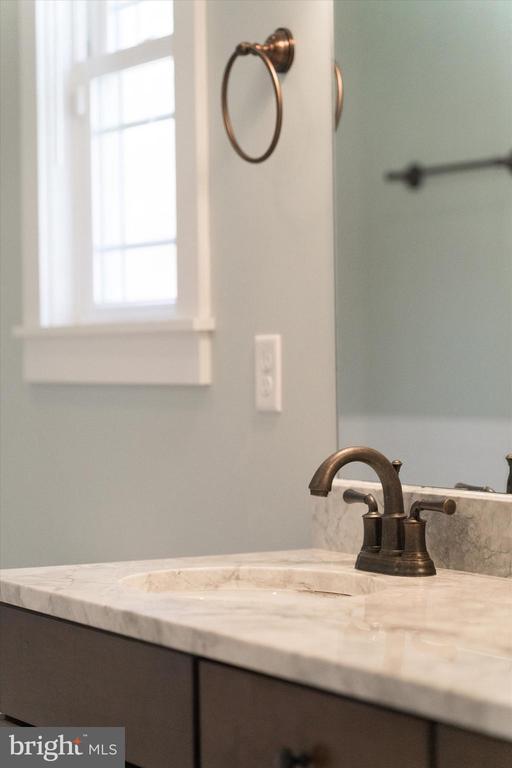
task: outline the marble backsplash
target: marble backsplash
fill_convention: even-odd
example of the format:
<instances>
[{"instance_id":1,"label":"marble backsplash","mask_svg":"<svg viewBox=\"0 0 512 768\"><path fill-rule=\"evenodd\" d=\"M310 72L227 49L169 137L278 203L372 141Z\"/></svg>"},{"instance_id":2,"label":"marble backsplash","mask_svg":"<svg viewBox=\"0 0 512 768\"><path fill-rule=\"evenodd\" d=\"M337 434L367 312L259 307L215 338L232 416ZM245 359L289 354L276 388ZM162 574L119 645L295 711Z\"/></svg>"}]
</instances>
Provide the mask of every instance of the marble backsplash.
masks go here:
<instances>
[{"instance_id":1,"label":"marble backsplash","mask_svg":"<svg viewBox=\"0 0 512 768\"><path fill-rule=\"evenodd\" d=\"M423 512L422 516L427 520L427 548L437 567L512 578L512 496L504 494L490 494L403 485L406 514L414 500L425 498L440 498L448 495L457 501L457 511L452 517L434 512ZM355 554L360 550L363 535L362 514L367 510L364 505L356 504L348 505L343 499L343 493L349 487L374 495L379 505L379 512L383 509L382 489L379 483L343 480L334 480L332 491L327 498L315 498L313 516L313 547Z\"/></svg>"}]
</instances>

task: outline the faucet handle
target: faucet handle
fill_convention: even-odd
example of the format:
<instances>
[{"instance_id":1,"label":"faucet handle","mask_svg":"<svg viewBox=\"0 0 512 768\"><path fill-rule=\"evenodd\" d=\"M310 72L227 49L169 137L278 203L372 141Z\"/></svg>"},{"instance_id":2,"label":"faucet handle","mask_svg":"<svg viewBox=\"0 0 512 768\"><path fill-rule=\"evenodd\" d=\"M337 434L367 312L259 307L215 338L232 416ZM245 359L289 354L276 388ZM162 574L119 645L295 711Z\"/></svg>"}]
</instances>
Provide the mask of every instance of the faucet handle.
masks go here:
<instances>
[{"instance_id":1,"label":"faucet handle","mask_svg":"<svg viewBox=\"0 0 512 768\"><path fill-rule=\"evenodd\" d=\"M437 501L435 500L416 500L411 506L408 518L418 521L422 520L420 513L423 511L437 511L449 515L455 514L456 508L456 503L454 499L449 497L446 497Z\"/></svg>"},{"instance_id":2,"label":"faucet handle","mask_svg":"<svg viewBox=\"0 0 512 768\"><path fill-rule=\"evenodd\" d=\"M348 488L343 495L343 499L347 504L362 503L367 504L368 510L367 515L375 516L378 512L378 505L375 498L371 493L367 494L354 490L356 489Z\"/></svg>"},{"instance_id":3,"label":"faucet handle","mask_svg":"<svg viewBox=\"0 0 512 768\"><path fill-rule=\"evenodd\" d=\"M395 470L398 476L403 465L402 461L398 459L392 461L392 465Z\"/></svg>"},{"instance_id":4,"label":"faucet handle","mask_svg":"<svg viewBox=\"0 0 512 768\"><path fill-rule=\"evenodd\" d=\"M382 528L382 517L378 511L378 505L375 498L371 493L367 494L363 493L349 487L343 494L343 499L347 504L362 503L366 504L368 511L362 516L364 533L363 542L361 551L370 552L378 552L381 546Z\"/></svg>"},{"instance_id":5,"label":"faucet handle","mask_svg":"<svg viewBox=\"0 0 512 768\"><path fill-rule=\"evenodd\" d=\"M454 499L446 497L439 500L418 500L413 503L410 509L409 515L404 522L404 549L401 559L401 575L420 576L430 576L436 574L436 568L427 550L426 543L426 521L419 515L423 511L437 511L451 516L456 510L456 503Z\"/></svg>"},{"instance_id":6,"label":"faucet handle","mask_svg":"<svg viewBox=\"0 0 512 768\"><path fill-rule=\"evenodd\" d=\"M507 464L508 462L509 470L509 474L507 482L506 491L507 494L512 494L512 451L505 456L505 457Z\"/></svg>"}]
</instances>

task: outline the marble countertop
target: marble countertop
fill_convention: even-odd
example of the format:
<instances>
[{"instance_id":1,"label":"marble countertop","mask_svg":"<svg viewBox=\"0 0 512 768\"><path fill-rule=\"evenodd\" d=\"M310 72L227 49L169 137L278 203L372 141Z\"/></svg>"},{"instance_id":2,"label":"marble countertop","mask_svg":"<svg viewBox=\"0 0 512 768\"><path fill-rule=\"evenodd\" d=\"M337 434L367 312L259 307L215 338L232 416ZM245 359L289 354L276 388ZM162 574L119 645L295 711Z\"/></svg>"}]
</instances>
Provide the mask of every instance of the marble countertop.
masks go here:
<instances>
[{"instance_id":1,"label":"marble countertop","mask_svg":"<svg viewBox=\"0 0 512 768\"><path fill-rule=\"evenodd\" d=\"M443 570L435 577L416 579L364 574L360 594L349 597L318 592L295 592L283 590L189 592L146 592L123 578L146 572L214 566L291 568L298 571L322 570L350 580L354 575L354 556L321 549L145 561L0 570L0 600L6 603L319 688L484 733L512 740L512 585L508 579Z\"/></svg>"}]
</instances>

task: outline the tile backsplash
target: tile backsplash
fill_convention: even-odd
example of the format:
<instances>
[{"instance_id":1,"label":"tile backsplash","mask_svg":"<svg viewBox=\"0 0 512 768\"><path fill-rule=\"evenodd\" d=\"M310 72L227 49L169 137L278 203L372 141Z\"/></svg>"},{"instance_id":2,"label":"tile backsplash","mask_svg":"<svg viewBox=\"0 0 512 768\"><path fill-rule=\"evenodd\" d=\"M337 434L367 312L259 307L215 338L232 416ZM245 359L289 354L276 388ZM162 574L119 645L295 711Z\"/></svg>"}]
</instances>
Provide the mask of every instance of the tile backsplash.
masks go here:
<instances>
[{"instance_id":1,"label":"tile backsplash","mask_svg":"<svg viewBox=\"0 0 512 768\"><path fill-rule=\"evenodd\" d=\"M453 517L433 512L423 512L422 516L427 520L427 548L437 567L512 578L512 495L476 493L456 490L403 485L406 515L413 500L425 498L440 498L448 495L457 501L457 509ZM343 492L349 487L375 495L379 505L379 512L383 510L382 490L379 483L343 480L334 480L332 491L327 498L315 498L313 516L313 547L357 554L361 546L363 534L362 515L366 510L366 506L357 504L348 505L343 499Z\"/></svg>"}]
</instances>

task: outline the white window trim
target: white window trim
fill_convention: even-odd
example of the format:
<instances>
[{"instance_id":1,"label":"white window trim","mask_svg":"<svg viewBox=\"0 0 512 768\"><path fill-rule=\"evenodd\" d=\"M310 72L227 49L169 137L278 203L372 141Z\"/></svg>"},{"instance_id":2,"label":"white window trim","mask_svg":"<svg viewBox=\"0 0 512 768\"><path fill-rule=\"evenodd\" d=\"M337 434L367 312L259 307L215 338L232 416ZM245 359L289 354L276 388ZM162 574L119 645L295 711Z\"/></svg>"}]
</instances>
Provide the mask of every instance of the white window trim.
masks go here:
<instances>
[{"instance_id":1,"label":"white window trim","mask_svg":"<svg viewBox=\"0 0 512 768\"><path fill-rule=\"evenodd\" d=\"M23 344L23 377L28 382L203 385L211 383L211 346L215 324L211 315L210 292L208 145L206 42L206 0L175 0L176 26L193 30L194 44L191 48L185 36L176 35L173 51L176 63L176 123L178 247L178 263L180 299L178 312L169 318L135 321L44 326L41 322L41 312L39 276L38 151L35 28L35 4L32 0L21 4L21 25L20 48L22 86L21 91L22 201L23 323L13 331ZM185 117L180 126L179 114Z\"/></svg>"}]
</instances>

